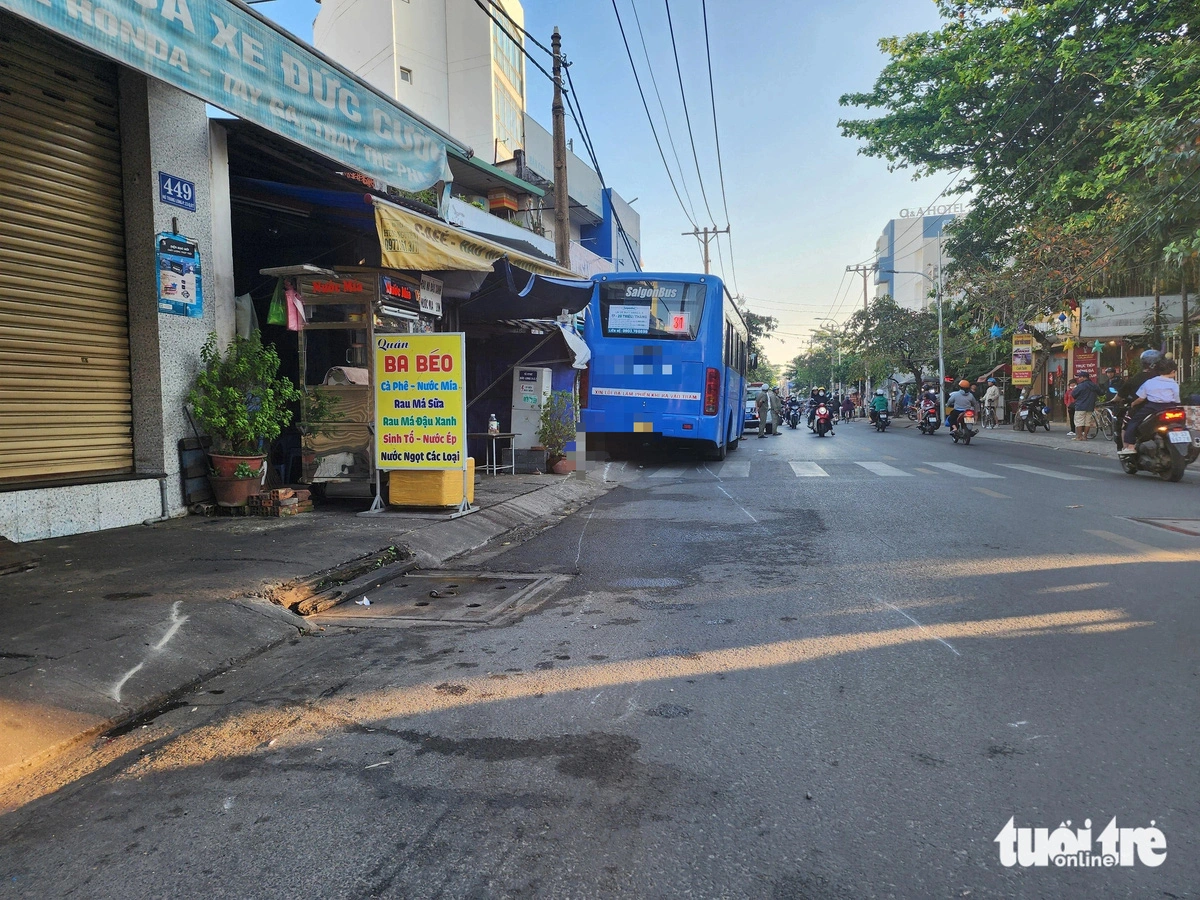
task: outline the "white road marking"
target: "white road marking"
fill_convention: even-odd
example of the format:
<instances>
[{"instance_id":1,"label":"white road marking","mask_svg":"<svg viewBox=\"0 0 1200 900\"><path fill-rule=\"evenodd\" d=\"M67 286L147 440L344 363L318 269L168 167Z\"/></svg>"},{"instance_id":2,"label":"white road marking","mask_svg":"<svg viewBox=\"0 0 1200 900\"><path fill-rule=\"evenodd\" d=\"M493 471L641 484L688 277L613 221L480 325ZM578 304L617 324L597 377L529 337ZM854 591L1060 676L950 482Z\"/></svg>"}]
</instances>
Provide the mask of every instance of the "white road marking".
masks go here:
<instances>
[{"instance_id":1,"label":"white road marking","mask_svg":"<svg viewBox=\"0 0 1200 900\"><path fill-rule=\"evenodd\" d=\"M972 486L972 490L976 491L987 496L999 499L1012 499L1009 495L1005 495L989 489L978 486Z\"/></svg>"},{"instance_id":2,"label":"white road marking","mask_svg":"<svg viewBox=\"0 0 1200 900\"><path fill-rule=\"evenodd\" d=\"M734 461L726 460L725 462L717 464L711 468L705 466L717 479L736 478L749 478L750 460L738 460Z\"/></svg>"},{"instance_id":3,"label":"white road marking","mask_svg":"<svg viewBox=\"0 0 1200 900\"><path fill-rule=\"evenodd\" d=\"M1083 480L1092 480L1090 477L1070 473L1060 472L1022 464L997 464L1002 467L1016 470L1032 474L1063 480L1070 480L1074 481Z\"/></svg>"},{"instance_id":4,"label":"white road marking","mask_svg":"<svg viewBox=\"0 0 1200 900\"><path fill-rule=\"evenodd\" d=\"M1089 465L1074 464L1070 467L1074 468L1100 472L1107 473L1112 473L1115 469L1111 468Z\"/></svg>"},{"instance_id":5,"label":"white road marking","mask_svg":"<svg viewBox=\"0 0 1200 900\"><path fill-rule=\"evenodd\" d=\"M142 669L149 658L161 652L176 634L189 617L179 615L179 609L182 601L177 600L172 604L171 615L167 629L163 636L156 644L151 647L147 658L130 669L115 682L109 693L114 701L121 702L121 693L124 686L136 673Z\"/></svg>"},{"instance_id":6,"label":"white road marking","mask_svg":"<svg viewBox=\"0 0 1200 900\"><path fill-rule=\"evenodd\" d=\"M670 464L659 469L652 473L646 477L653 478L672 478L681 476L692 470L692 464Z\"/></svg>"},{"instance_id":7,"label":"white road marking","mask_svg":"<svg viewBox=\"0 0 1200 900\"><path fill-rule=\"evenodd\" d=\"M814 462L793 460L788 463L797 477L829 477L829 474Z\"/></svg>"},{"instance_id":8,"label":"white road marking","mask_svg":"<svg viewBox=\"0 0 1200 900\"><path fill-rule=\"evenodd\" d=\"M1108 582L1091 583L1056 586L1039 589L1035 592L1040 594L1051 593L1065 593L1082 591L1106 587L1110 585Z\"/></svg>"},{"instance_id":9,"label":"white road marking","mask_svg":"<svg viewBox=\"0 0 1200 900\"><path fill-rule=\"evenodd\" d=\"M898 612L923 631L928 631L925 627L914 618L906 612L898 607L890 603L884 604ZM940 637L935 637L935 639L946 647L957 656L962 656L954 647Z\"/></svg>"},{"instance_id":10,"label":"white road marking","mask_svg":"<svg viewBox=\"0 0 1200 900\"><path fill-rule=\"evenodd\" d=\"M927 462L926 465L964 477L970 478L989 479L1002 479L1004 476L984 472L956 464L952 463Z\"/></svg>"},{"instance_id":11,"label":"white road marking","mask_svg":"<svg viewBox=\"0 0 1200 900\"><path fill-rule=\"evenodd\" d=\"M171 615L171 620L168 629L162 638L152 649L157 652L162 650L176 634L181 626L188 620L188 616L179 616L179 608L182 601L175 601L172 606Z\"/></svg>"},{"instance_id":12,"label":"white road marking","mask_svg":"<svg viewBox=\"0 0 1200 900\"><path fill-rule=\"evenodd\" d=\"M731 495L725 489L722 485L718 484L718 488L733 502L756 524L758 524L758 520L747 510Z\"/></svg>"},{"instance_id":13,"label":"white road marking","mask_svg":"<svg viewBox=\"0 0 1200 900\"><path fill-rule=\"evenodd\" d=\"M575 568L578 569L579 560L581 555L582 545L583 538L595 512L595 506L593 506L581 531L580 537L577 546L577 554L575 560Z\"/></svg>"},{"instance_id":14,"label":"white road marking","mask_svg":"<svg viewBox=\"0 0 1200 900\"><path fill-rule=\"evenodd\" d=\"M855 463L857 465L876 475L886 477L912 477L911 473L902 470L882 462L864 462L860 461Z\"/></svg>"}]
</instances>

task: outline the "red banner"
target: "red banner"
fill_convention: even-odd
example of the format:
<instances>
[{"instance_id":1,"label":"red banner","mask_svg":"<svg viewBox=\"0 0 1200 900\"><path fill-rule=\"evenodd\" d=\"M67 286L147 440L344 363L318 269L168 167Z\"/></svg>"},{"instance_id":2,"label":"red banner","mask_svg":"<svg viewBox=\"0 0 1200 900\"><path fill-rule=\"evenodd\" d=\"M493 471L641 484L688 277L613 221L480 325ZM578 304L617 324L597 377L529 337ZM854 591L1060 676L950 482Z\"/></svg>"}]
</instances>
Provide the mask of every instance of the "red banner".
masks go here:
<instances>
[{"instance_id":1,"label":"red banner","mask_svg":"<svg viewBox=\"0 0 1200 900\"><path fill-rule=\"evenodd\" d=\"M1094 352L1084 352L1076 351L1074 355L1074 374L1078 376L1085 376L1094 377L1098 375L1098 354Z\"/></svg>"}]
</instances>

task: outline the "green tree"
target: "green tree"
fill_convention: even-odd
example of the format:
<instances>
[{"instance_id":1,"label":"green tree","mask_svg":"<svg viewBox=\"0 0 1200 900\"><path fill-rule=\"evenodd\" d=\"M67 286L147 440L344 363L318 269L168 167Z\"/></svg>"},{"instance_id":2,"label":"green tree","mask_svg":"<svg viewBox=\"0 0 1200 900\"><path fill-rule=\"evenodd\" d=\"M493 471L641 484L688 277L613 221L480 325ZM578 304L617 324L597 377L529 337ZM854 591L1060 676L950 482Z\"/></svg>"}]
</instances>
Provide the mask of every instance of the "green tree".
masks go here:
<instances>
[{"instance_id":1,"label":"green tree","mask_svg":"<svg viewBox=\"0 0 1200 900\"><path fill-rule=\"evenodd\" d=\"M865 311L857 311L848 322L847 330L853 347L875 366L880 366L887 375L896 370L911 373L917 384L921 382L926 368L935 368L937 363L937 315L929 310L911 310L900 306L889 295L874 300Z\"/></svg>"},{"instance_id":2,"label":"green tree","mask_svg":"<svg viewBox=\"0 0 1200 900\"><path fill-rule=\"evenodd\" d=\"M778 320L773 317L756 314L742 306L741 311L747 326L749 365L747 375L747 381L774 382L774 372L767 359L764 346L764 342L778 326Z\"/></svg>"}]
</instances>

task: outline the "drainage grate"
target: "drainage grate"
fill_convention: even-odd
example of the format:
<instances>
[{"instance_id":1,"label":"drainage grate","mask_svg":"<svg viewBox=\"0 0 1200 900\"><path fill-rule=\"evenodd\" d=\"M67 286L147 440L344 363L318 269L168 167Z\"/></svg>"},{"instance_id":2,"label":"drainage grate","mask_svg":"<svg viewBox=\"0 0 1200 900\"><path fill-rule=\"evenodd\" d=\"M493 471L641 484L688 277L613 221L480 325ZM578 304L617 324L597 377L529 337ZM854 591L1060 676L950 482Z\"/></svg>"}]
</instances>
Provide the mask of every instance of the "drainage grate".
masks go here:
<instances>
[{"instance_id":1,"label":"drainage grate","mask_svg":"<svg viewBox=\"0 0 1200 900\"><path fill-rule=\"evenodd\" d=\"M309 618L317 623L384 627L401 627L413 624L495 624L506 623L530 610L535 600L545 598L569 581L572 576L562 575L436 571L425 571L405 574L368 592L370 606L357 605L358 596L324 613Z\"/></svg>"},{"instance_id":2,"label":"drainage grate","mask_svg":"<svg viewBox=\"0 0 1200 900\"><path fill-rule=\"evenodd\" d=\"M1200 536L1200 519L1147 518L1132 517L1132 521L1191 536Z\"/></svg>"}]
</instances>

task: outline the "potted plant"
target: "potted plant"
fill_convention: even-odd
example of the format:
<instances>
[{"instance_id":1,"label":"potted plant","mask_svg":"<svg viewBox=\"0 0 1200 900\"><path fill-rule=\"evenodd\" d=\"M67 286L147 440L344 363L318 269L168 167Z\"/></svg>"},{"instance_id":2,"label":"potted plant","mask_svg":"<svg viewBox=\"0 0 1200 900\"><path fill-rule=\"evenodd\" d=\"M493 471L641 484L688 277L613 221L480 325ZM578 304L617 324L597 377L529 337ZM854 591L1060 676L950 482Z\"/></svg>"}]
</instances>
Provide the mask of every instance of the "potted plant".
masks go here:
<instances>
[{"instance_id":1,"label":"potted plant","mask_svg":"<svg viewBox=\"0 0 1200 900\"><path fill-rule=\"evenodd\" d=\"M244 506L248 497L258 493L267 447L293 419L292 405L301 399L301 392L287 379L279 376L280 358L273 347L263 345L260 333L256 330L247 338L236 337L223 354L217 347L217 335L211 332L201 352L202 368L187 399L198 421L214 442L209 454L212 465L211 480L219 505Z\"/></svg>"},{"instance_id":2,"label":"potted plant","mask_svg":"<svg viewBox=\"0 0 1200 900\"><path fill-rule=\"evenodd\" d=\"M547 463L550 469L557 474L564 474L568 470L565 455L565 445L576 438L576 426L571 391L553 391L541 410L537 439L547 452Z\"/></svg>"}]
</instances>

